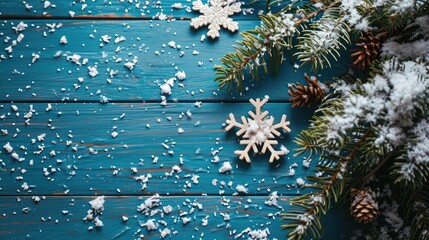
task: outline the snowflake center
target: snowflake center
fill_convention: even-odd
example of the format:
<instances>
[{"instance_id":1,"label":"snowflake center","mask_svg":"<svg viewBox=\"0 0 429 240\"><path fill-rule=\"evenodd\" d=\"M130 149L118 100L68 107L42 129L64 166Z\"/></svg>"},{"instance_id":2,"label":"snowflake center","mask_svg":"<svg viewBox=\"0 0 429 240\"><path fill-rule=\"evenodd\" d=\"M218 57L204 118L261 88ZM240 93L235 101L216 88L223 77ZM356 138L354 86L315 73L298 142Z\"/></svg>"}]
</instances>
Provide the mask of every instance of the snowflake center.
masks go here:
<instances>
[{"instance_id":1,"label":"snowflake center","mask_svg":"<svg viewBox=\"0 0 429 240\"><path fill-rule=\"evenodd\" d=\"M249 139L254 144L260 145L270 138L273 138L273 135L271 133L271 128L273 124L273 117L268 117L261 121L257 120L248 119L248 127L244 136L245 137Z\"/></svg>"}]
</instances>

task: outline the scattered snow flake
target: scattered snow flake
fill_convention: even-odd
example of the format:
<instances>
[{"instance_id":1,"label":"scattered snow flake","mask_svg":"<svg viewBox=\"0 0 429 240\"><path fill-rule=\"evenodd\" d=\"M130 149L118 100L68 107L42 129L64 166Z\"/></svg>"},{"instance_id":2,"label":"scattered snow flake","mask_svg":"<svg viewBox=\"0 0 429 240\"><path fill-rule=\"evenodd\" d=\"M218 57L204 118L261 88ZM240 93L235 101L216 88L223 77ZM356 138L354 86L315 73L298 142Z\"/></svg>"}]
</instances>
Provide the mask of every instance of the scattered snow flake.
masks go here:
<instances>
[{"instance_id":1,"label":"scattered snow flake","mask_svg":"<svg viewBox=\"0 0 429 240\"><path fill-rule=\"evenodd\" d=\"M248 193L248 189L243 185L237 185L236 188L237 192L242 193L248 194L246 193Z\"/></svg>"},{"instance_id":2,"label":"scattered snow flake","mask_svg":"<svg viewBox=\"0 0 429 240\"><path fill-rule=\"evenodd\" d=\"M109 43L109 42L111 38L109 35L104 35L102 36L101 37L101 41L103 41L105 43Z\"/></svg>"},{"instance_id":3,"label":"scattered snow flake","mask_svg":"<svg viewBox=\"0 0 429 240\"><path fill-rule=\"evenodd\" d=\"M99 228L104 226L102 221L100 220L98 216L97 217L96 216L94 220L95 226Z\"/></svg>"},{"instance_id":4,"label":"scattered snow flake","mask_svg":"<svg viewBox=\"0 0 429 240\"><path fill-rule=\"evenodd\" d=\"M168 45L172 48L176 49L176 42L175 41L171 41L167 43L169 44Z\"/></svg>"},{"instance_id":5,"label":"scattered snow flake","mask_svg":"<svg viewBox=\"0 0 429 240\"><path fill-rule=\"evenodd\" d=\"M35 53L32 53L32 61L30 61L34 64L40 57L40 55Z\"/></svg>"},{"instance_id":6,"label":"scattered snow flake","mask_svg":"<svg viewBox=\"0 0 429 240\"><path fill-rule=\"evenodd\" d=\"M12 27L13 31L14 29L16 33L24 31L28 26L28 25L23 22L21 22L17 24L16 27Z\"/></svg>"},{"instance_id":7,"label":"scattered snow flake","mask_svg":"<svg viewBox=\"0 0 429 240\"><path fill-rule=\"evenodd\" d=\"M160 203L160 196L157 194L156 194L143 201L145 202L138 206L137 205L137 210L141 212L145 213L149 212L150 209L159 205Z\"/></svg>"},{"instance_id":8,"label":"scattered snow flake","mask_svg":"<svg viewBox=\"0 0 429 240\"><path fill-rule=\"evenodd\" d=\"M196 101L194 104L195 107L200 108L202 104L202 102L200 101Z\"/></svg>"},{"instance_id":9,"label":"scattered snow flake","mask_svg":"<svg viewBox=\"0 0 429 240\"><path fill-rule=\"evenodd\" d=\"M122 221L125 222L129 221L128 220L128 217L124 215L122 217Z\"/></svg>"},{"instance_id":10,"label":"scattered snow flake","mask_svg":"<svg viewBox=\"0 0 429 240\"><path fill-rule=\"evenodd\" d=\"M164 238L168 235L169 235L171 234L171 230L168 228L163 229L162 231L160 230L161 237Z\"/></svg>"},{"instance_id":11,"label":"scattered snow flake","mask_svg":"<svg viewBox=\"0 0 429 240\"><path fill-rule=\"evenodd\" d=\"M64 45L68 43L66 36L62 36L60 39L60 44L63 44Z\"/></svg>"},{"instance_id":12,"label":"scattered snow flake","mask_svg":"<svg viewBox=\"0 0 429 240\"><path fill-rule=\"evenodd\" d=\"M7 153L11 153L13 151L13 147L11 146L9 142L7 142L3 147L6 151Z\"/></svg>"},{"instance_id":13,"label":"scattered snow flake","mask_svg":"<svg viewBox=\"0 0 429 240\"><path fill-rule=\"evenodd\" d=\"M184 129L182 128L178 128L178 133L180 134L184 133Z\"/></svg>"},{"instance_id":14,"label":"scattered snow flake","mask_svg":"<svg viewBox=\"0 0 429 240\"><path fill-rule=\"evenodd\" d=\"M278 208L279 208L283 209L281 208L283 207L279 206L278 201L278 193L278 192L276 191L272 192L269 196L269 200L264 202L266 203L265 204L270 206L274 206Z\"/></svg>"},{"instance_id":15,"label":"scattered snow flake","mask_svg":"<svg viewBox=\"0 0 429 240\"><path fill-rule=\"evenodd\" d=\"M287 150L289 149L287 148L283 145L281 145L280 148L280 150L284 152L284 155L286 155L291 151Z\"/></svg>"},{"instance_id":16,"label":"scattered snow flake","mask_svg":"<svg viewBox=\"0 0 429 240\"><path fill-rule=\"evenodd\" d=\"M149 219L146 221L147 222L141 225L142 227L146 227L149 231L158 229L155 222L155 219Z\"/></svg>"},{"instance_id":17,"label":"scattered snow flake","mask_svg":"<svg viewBox=\"0 0 429 240\"><path fill-rule=\"evenodd\" d=\"M101 197L98 197L94 199L89 202L91 206L91 208L97 212L103 211L104 209L104 202L105 204L104 196L99 196Z\"/></svg>"},{"instance_id":18,"label":"scattered snow flake","mask_svg":"<svg viewBox=\"0 0 429 240\"><path fill-rule=\"evenodd\" d=\"M161 94L170 95L171 95L172 91L172 90L171 86L167 83L165 83L161 85L160 84Z\"/></svg>"},{"instance_id":19,"label":"scattered snow flake","mask_svg":"<svg viewBox=\"0 0 429 240\"><path fill-rule=\"evenodd\" d=\"M185 225L191 221L191 218L189 217L183 217L182 219L182 223Z\"/></svg>"},{"instance_id":20,"label":"scattered snow flake","mask_svg":"<svg viewBox=\"0 0 429 240\"><path fill-rule=\"evenodd\" d=\"M116 37L114 41L116 44L122 42L126 40L127 39L123 36L120 36Z\"/></svg>"},{"instance_id":21,"label":"scattered snow flake","mask_svg":"<svg viewBox=\"0 0 429 240\"><path fill-rule=\"evenodd\" d=\"M231 163L228 161L224 162L223 162L222 166L219 169L219 173L225 173L231 171L232 169Z\"/></svg>"},{"instance_id":22,"label":"scattered snow flake","mask_svg":"<svg viewBox=\"0 0 429 240\"><path fill-rule=\"evenodd\" d=\"M75 12L73 11L69 11L69 14L72 19L75 15Z\"/></svg>"},{"instance_id":23,"label":"scattered snow flake","mask_svg":"<svg viewBox=\"0 0 429 240\"><path fill-rule=\"evenodd\" d=\"M88 66L88 74L92 77L93 77L97 76L99 72L98 73L97 66L91 67L93 66Z\"/></svg>"},{"instance_id":24,"label":"scattered snow flake","mask_svg":"<svg viewBox=\"0 0 429 240\"><path fill-rule=\"evenodd\" d=\"M258 229L259 230L253 230L248 227L242 231L234 237L235 239L240 238L242 238L244 234L247 234L248 239L261 240L265 240L269 238L270 232L268 228L266 228L262 230Z\"/></svg>"},{"instance_id":25,"label":"scattered snow flake","mask_svg":"<svg viewBox=\"0 0 429 240\"><path fill-rule=\"evenodd\" d=\"M288 126L290 122L286 120L286 115L282 115L281 123L274 124L274 117L267 117L268 113L267 111L261 111L261 107L269 100L265 98L261 101L259 98L255 100L251 99L248 101L255 107L256 113L249 111L249 114L253 119L247 118L247 119L243 116L241 117L242 123L238 123L232 113L229 114L230 119L226 120L227 125L224 130L228 131L237 126L240 130L235 134L238 136L242 136L243 140L239 141L241 145L246 145L245 150L236 150L234 153L238 155L240 160L245 159L249 164L251 161L249 155L250 148L257 154L259 151L258 146L262 146L261 154L264 154L268 148L271 153L269 161L271 164L275 159L277 160L286 153L282 150L278 151L273 148L273 146L278 144L277 140L275 140L275 136L279 136L282 134L276 129L282 129L287 132L291 131Z\"/></svg>"},{"instance_id":26,"label":"scattered snow flake","mask_svg":"<svg viewBox=\"0 0 429 240\"><path fill-rule=\"evenodd\" d=\"M44 3L44 7L45 9L50 7L51 6L51 2L47 0L45 0Z\"/></svg>"},{"instance_id":27,"label":"scattered snow flake","mask_svg":"<svg viewBox=\"0 0 429 240\"><path fill-rule=\"evenodd\" d=\"M182 81L186 79L186 75L185 71L180 71L178 72L174 75L178 78L177 79Z\"/></svg>"},{"instance_id":28,"label":"scattered snow flake","mask_svg":"<svg viewBox=\"0 0 429 240\"><path fill-rule=\"evenodd\" d=\"M172 212L173 208L171 205L166 205L168 206L164 206L163 209L164 213L168 214Z\"/></svg>"},{"instance_id":29,"label":"scattered snow flake","mask_svg":"<svg viewBox=\"0 0 429 240\"><path fill-rule=\"evenodd\" d=\"M296 180L296 184L300 187L304 185L305 183L305 181L301 178L297 178Z\"/></svg>"},{"instance_id":30,"label":"scattered snow flake","mask_svg":"<svg viewBox=\"0 0 429 240\"><path fill-rule=\"evenodd\" d=\"M118 136L118 132L114 131L112 133L111 131L111 135L114 139L115 138Z\"/></svg>"},{"instance_id":31,"label":"scattered snow flake","mask_svg":"<svg viewBox=\"0 0 429 240\"><path fill-rule=\"evenodd\" d=\"M213 39L220 36L220 32L219 31L221 27L225 28L232 32L239 30L238 23L233 21L233 19L229 18L230 15L241 12L241 3L238 1L212 0L210 0L210 6L207 4L203 4L202 0L197 0L192 3L192 10L199 11L202 15L196 18L192 18L190 25L196 29L197 29L203 26L208 25L208 30L207 35Z\"/></svg>"},{"instance_id":32,"label":"scattered snow flake","mask_svg":"<svg viewBox=\"0 0 429 240\"><path fill-rule=\"evenodd\" d=\"M183 8L182 4L180 3L174 3L174 5L173 3L171 7L174 9L179 9Z\"/></svg>"}]
</instances>

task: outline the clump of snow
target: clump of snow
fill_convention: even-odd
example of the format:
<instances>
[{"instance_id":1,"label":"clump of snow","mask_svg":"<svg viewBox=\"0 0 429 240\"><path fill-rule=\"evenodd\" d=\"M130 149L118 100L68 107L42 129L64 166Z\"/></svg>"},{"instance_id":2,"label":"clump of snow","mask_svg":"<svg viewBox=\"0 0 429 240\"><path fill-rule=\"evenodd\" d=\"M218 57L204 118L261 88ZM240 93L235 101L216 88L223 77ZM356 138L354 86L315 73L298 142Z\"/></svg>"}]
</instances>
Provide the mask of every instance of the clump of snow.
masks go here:
<instances>
[{"instance_id":1,"label":"clump of snow","mask_svg":"<svg viewBox=\"0 0 429 240\"><path fill-rule=\"evenodd\" d=\"M248 193L248 189L243 185L237 185L236 187L236 191L240 193L244 193L246 194Z\"/></svg>"},{"instance_id":2,"label":"clump of snow","mask_svg":"<svg viewBox=\"0 0 429 240\"><path fill-rule=\"evenodd\" d=\"M95 226L99 228L104 226L102 221L99 218L100 215L104 209L104 205L105 201L104 196L100 196L90 201L89 203L91 206L91 210L90 208L87 212L87 216L82 220L87 221L93 221L95 225Z\"/></svg>"},{"instance_id":3,"label":"clump of snow","mask_svg":"<svg viewBox=\"0 0 429 240\"><path fill-rule=\"evenodd\" d=\"M100 212L104 210L104 205L105 201L104 196L102 196L95 198L96 199L90 201L91 208L97 212Z\"/></svg>"},{"instance_id":4,"label":"clump of snow","mask_svg":"<svg viewBox=\"0 0 429 240\"><path fill-rule=\"evenodd\" d=\"M278 203L278 197L279 199L278 193L278 192L276 191L272 192L269 196L269 200L264 202L266 203L265 204L270 206L274 206L278 208L279 208L283 209L282 208Z\"/></svg>"},{"instance_id":5,"label":"clump of snow","mask_svg":"<svg viewBox=\"0 0 429 240\"><path fill-rule=\"evenodd\" d=\"M219 173L225 173L231 171L232 169L231 163L228 161L224 162L223 162L222 166L219 169Z\"/></svg>"},{"instance_id":6,"label":"clump of snow","mask_svg":"<svg viewBox=\"0 0 429 240\"><path fill-rule=\"evenodd\" d=\"M159 194L155 194L144 201L145 202L138 206L137 207L137 211L144 213L148 213L153 207L159 206L160 202L160 198Z\"/></svg>"},{"instance_id":7,"label":"clump of snow","mask_svg":"<svg viewBox=\"0 0 429 240\"><path fill-rule=\"evenodd\" d=\"M158 229L158 227L156 225L155 219L149 219L146 221L147 222L141 225L142 227L146 227L149 231Z\"/></svg>"},{"instance_id":8,"label":"clump of snow","mask_svg":"<svg viewBox=\"0 0 429 240\"><path fill-rule=\"evenodd\" d=\"M242 236L246 234L247 234L248 239L259 240L265 240L269 239L270 232L268 228L262 229L263 230L259 229L253 230L249 227L245 229L238 234L234 236L235 239L244 237Z\"/></svg>"},{"instance_id":9,"label":"clump of snow","mask_svg":"<svg viewBox=\"0 0 429 240\"><path fill-rule=\"evenodd\" d=\"M167 228L165 228L162 230L160 230L161 237L164 238L168 235L172 234L171 233L171 230L170 229L166 227Z\"/></svg>"},{"instance_id":10,"label":"clump of snow","mask_svg":"<svg viewBox=\"0 0 429 240\"><path fill-rule=\"evenodd\" d=\"M186 79L186 75L185 71L180 71L178 72L174 75L178 78L177 79L182 81Z\"/></svg>"},{"instance_id":11,"label":"clump of snow","mask_svg":"<svg viewBox=\"0 0 429 240\"><path fill-rule=\"evenodd\" d=\"M7 153L11 153L13 151L13 147L11 146L9 142L7 142L3 147L6 151Z\"/></svg>"},{"instance_id":12,"label":"clump of snow","mask_svg":"<svg viewBox=\"0 0 429 240\"><path fill-rule=\"evenodd\" d=\"M60 44L63 44L64 45L68 43L66 36L62 36L60 39Z\"/></svg>"},{"instance_id":13,"label":"clump of snow","mask_svg":"<svg viewBox=\"0 0 429 240\"><path fill-rule=\"evenodd\" d=\"M305 181L301 178L297 178L296 180L296 184L300 187L304 185L305 183Z\"/></svg>"}]
</instances>

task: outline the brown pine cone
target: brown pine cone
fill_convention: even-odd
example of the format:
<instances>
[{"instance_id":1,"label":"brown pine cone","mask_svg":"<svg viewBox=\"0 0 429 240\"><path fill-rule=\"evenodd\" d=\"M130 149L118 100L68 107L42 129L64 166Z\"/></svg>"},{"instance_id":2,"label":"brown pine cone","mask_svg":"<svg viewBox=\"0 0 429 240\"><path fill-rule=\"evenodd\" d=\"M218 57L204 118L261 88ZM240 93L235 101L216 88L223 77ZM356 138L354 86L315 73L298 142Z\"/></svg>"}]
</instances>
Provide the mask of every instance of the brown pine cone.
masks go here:
<instances>
[{"instance_id":1,"label":"brown pine cone","mask_svg":"<svg viewBox=\"0 0 429 240\"><path fill-rule=\"evenodd\" d=\"M371 65L378 55L383 41L384 41L387 36L387 32L381 32L374 35L374 31L369 31L359 38L363 41L356 44L358 48L355 52L350 55L356 58L353 63L353 65L358 67L362 69L365 69Z\"/></svg>"},{"instance_id":2,"label":"brown pine cone","mask_svg":"<svg viewBox=\"0 0 429 240\"><path fill-rule=\"evenodd\" d=\"M288 93L291 97L290 100L293 104L292 103L292 107L301 106L309 106L320 103L323 98L325 97L326 93L318 81L316 77L311 77L311 78L307 75L305 75L305 78L308 84L308 85L304 86L299 83L291 84L288 85L289 91L288 89Z\"/></svg>"},{"instance_id":3,"label":"brown pine cone","mask_svg":"<svg viewBox=\"0 0 429 240\"><path fill-rule=\"evenodd\" d=\"M379 210L377 202L375 201L374 192L367 188L361 189L352 189L351 192L352 201L350 209L352 215L356 221L367 224L375 220L379 214Z\"/></svg>"}]
</instances>

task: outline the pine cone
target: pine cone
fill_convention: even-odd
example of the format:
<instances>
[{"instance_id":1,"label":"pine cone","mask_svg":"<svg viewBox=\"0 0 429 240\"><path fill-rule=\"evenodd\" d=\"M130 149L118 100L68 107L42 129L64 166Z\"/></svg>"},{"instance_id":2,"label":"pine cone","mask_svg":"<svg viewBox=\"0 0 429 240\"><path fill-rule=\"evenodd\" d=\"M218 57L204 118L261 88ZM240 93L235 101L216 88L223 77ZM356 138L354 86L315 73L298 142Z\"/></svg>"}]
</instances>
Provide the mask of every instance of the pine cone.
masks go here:
<instances>
[{"instance_id":1,"label":"pine cone","mask_svg":"<svg viewBox=\"0 0 429 240\"><path fill-rule=\"evenodd\" d=\"M310 78L308 75L305 75L305 78L309 86L304 86L299 83L293 84L289 84L288 89L289 87L288 94L291 96L290 101L293 103L292 108L296 106L309 106L320 103L325 96L326 95L325 91L322 87L315 76Z\"/></svg>"},{"instance_id":2,"label":"pine cone","mask_svg":"<svg viewBox=\"0 0 429 240\"><path fill-rule=\"evenodd\" d=\"M355 220L356 220L360 223L364 223L366 224L371 222L375 220L379 214L379 210L378 205L374 198L374 192L367 188L359 189L352 189L351 192L352 201L350 209L351 213Z\"/></svg>"},{"instance_id":3,"label":"pine cone","mask_svg":"<svg viewBox=\"0 0 429 240\"><path fill-rule=\"evenodd\" d=\"M352 57L356 57L356 60L352 64L362 69L365 69L371 65L378 55L380 50L381 45L384 40L387 36L387 32L382 32L375 35L373 31L369 31L364 35L359 38L363 41L356 44L358 46L358 50L351 54Z\"/></svg>"}]
</instances>

